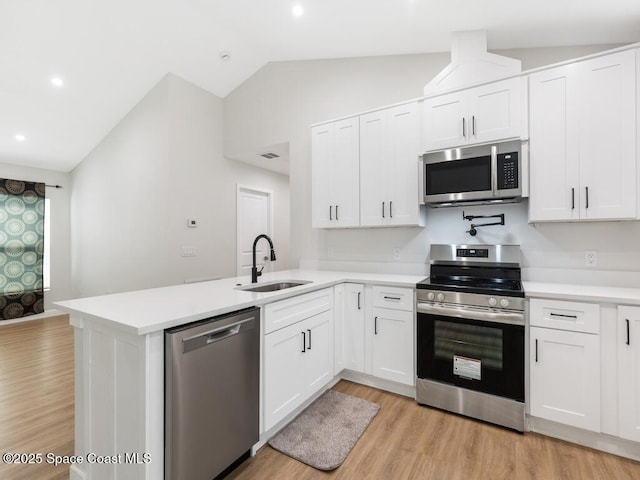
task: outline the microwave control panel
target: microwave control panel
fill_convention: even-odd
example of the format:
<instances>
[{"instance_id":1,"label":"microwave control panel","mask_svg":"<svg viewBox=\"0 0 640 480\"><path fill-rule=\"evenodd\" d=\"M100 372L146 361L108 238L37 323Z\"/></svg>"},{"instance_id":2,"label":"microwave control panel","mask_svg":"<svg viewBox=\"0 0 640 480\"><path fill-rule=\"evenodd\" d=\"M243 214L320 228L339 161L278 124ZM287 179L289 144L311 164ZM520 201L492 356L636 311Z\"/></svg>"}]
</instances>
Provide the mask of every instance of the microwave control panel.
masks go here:
<instances>
[{"instance_id":1,"label":"microwave control panel","mask_svg":"<svg viewBox=\"0 0 640 480\"><path fill-rule=\"evenodd\" d=\"M513 152L509 153L502 153L497 155L497 189L500 190L517 189L519 186L518 152Z\"/></svg>"}]
</instances>

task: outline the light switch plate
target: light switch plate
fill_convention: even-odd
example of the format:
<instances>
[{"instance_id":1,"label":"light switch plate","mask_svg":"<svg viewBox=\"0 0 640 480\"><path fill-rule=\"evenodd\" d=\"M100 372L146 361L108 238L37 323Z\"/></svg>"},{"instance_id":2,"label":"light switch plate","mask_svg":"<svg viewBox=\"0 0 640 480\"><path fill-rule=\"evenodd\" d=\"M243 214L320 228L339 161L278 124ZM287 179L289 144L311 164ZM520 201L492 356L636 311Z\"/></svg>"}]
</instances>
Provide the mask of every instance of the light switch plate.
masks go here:
<instances>
[{"instance_id":1,"label":"light switch plate","mask_svg":"<svg viewBox=\"0 0 640 480\"><path fill-rule=\"evenodd\" d=\"M197 254L197 248L194 246L182 246L181 249L181 256L184 257L195 257Z\"/></svg>"},{"instance_id":2,"label":"light switch plate","mask_svg":"<svg viewBox=\"0 0 640 480\"><path fill-rule=\"evenodd\" d=\"M585 265L591 267L597 266L597 252L595 251L585 251Z\"/></svg>"}]
</instances>

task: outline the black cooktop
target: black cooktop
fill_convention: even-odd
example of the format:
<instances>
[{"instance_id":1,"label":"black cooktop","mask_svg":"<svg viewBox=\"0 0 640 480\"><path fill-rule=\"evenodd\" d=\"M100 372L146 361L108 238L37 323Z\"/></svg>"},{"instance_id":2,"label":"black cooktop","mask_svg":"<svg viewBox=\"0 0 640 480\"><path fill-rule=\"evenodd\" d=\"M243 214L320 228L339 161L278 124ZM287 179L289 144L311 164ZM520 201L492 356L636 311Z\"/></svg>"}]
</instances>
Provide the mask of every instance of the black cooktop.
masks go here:
<instances>
[{"instance_id":1,"label":"black cooktop","mask_svg":"<svg viewBox=\"0 0 640 480\"><path fill-rule=\"evenodd\" d=\"M466 265L441 265L433 264L431 268L431 275L416 285L417 289L425 289L504 296L524 297L524 291L522 287L519 267L506 267L482 265L478 266Z\"/></svg>"}]
</instances>

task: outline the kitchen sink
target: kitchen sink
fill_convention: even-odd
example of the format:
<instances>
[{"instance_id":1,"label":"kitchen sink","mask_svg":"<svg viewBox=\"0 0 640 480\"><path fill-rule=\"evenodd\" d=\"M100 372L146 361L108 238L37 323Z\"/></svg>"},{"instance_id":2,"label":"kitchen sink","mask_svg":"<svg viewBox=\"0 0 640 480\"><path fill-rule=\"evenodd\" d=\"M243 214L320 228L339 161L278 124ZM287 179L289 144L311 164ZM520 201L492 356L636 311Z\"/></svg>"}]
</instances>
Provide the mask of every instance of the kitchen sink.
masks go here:
<instances>
[{"instance_id":1,"label":"kitchen sink","mask_svg":"<svg viewBox=\"0 0 640 480\"><path fill-rule=\"evenodd\" d=\"M252 292L268 292L277 291L307 284L312 282L308 281L286 280L288 281L282 281L272 282L260 284L254 284L247 286L239 287L236 289L240 290Z\"/></svg>"}]
</instances>

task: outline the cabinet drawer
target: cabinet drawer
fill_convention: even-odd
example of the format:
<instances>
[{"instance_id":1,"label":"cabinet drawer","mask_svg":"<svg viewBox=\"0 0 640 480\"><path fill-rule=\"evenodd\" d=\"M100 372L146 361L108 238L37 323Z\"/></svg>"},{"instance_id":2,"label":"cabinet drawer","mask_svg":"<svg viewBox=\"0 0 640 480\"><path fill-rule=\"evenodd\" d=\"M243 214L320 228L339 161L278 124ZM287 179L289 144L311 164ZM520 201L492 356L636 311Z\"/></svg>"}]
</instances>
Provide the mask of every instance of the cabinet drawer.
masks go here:
<instances>
[{"instance_id":1,"label":"cabinet drawer","mask_svg":"<svg viewBox=\"0 0 640 480\"><path fill-rule=\"evenodd\" d=\"M333 308L333 289L330 288L294 297L265 305L264 312L265 323L264 326L264 333L266 334L293 324L302 320Z\"/></svg>"},{"instance_id":2,"label":"cabinet drawer","mask_svg":"<svg viewBox=\"0 0 640 480\"><path fill-rule=\"evenodd\" d=\"M404 288L384 286L373 286L373 307L388 308L397 310L414 311L414 290L410 288Z\"/></svg>"},{"instance_id":3,"label":"cabinet drawer","mask_svg":"<svg viewBox=\"0 0 640 480\"><path fill-rule=\"evenodd\" d=\"M598 334L600 329L600 306L597 304L540 299L532 299L530 302L530 325L555 329L595 334Z\"/></svg>"}]
</instances>

